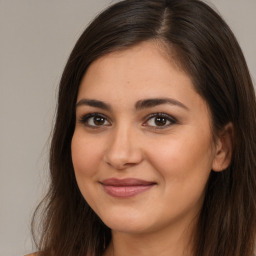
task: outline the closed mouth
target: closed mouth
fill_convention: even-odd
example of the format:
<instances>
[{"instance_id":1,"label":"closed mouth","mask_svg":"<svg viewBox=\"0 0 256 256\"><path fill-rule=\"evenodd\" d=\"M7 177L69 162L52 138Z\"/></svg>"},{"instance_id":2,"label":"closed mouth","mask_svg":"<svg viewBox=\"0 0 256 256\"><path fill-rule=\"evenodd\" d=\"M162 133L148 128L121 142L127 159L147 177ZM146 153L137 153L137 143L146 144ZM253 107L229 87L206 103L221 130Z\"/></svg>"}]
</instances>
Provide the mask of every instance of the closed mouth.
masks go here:
<instances>
[{"instance_id":1,"label":"closed mouth","mask_svg":"<svg viewBox=\"0 0 256 256\"><path fill-rule=\"evenodd\" d=\"M106 179L99 183L103 186L103 187L106 193L114 197L116 197L125 198L134 196L148 190L153 187L157 183L155 182L147 181L139 179L132 178L122 179L110 178L112 179Z\"/></svg>"}]
</instances>

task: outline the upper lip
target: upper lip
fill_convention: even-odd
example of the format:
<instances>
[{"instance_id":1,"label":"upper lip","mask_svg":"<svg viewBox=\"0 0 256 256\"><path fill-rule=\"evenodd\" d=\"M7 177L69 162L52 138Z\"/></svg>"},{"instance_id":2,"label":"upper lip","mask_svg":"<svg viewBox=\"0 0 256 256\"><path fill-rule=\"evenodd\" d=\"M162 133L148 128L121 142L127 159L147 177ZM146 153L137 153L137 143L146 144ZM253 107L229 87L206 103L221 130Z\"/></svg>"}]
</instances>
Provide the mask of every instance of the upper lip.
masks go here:
<instances>
[{"instance_id":1,"label":"upper lip","mask_svg":"<svg viewBox=\"0 0 256 256\"><path fill-rule=\"evenodd\" d=\"M109 178L111 179L106 179L100 182L102 184L106 186L147 186L156 184L156 182L148 181L140 179L132 178L121 179L113 178Z\"/></svg>"}]
</instances>

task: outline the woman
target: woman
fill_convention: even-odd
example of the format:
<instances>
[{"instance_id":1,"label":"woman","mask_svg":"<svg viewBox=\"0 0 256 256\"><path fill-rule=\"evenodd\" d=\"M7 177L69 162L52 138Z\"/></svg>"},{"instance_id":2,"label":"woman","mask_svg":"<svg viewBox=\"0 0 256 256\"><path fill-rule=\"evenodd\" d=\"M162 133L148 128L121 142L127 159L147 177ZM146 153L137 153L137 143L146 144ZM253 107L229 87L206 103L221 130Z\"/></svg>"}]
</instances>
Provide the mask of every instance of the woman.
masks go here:
<instances>
[{"instance_id":1,"label":"woman","mask_svg":"<svg viewBox=\"0 0 256 256\"><path fill-rule=\"evenodd\" d=\"M126 0L113 5L95 19L80 37L69 58L60 83L57 115L51 147L50 158L51 183L49 192L39 207L42 218L37 255L59 255L116 256L124 255L227 256L253 256L256 230L256 165L255 161L256 143L255 137L256 119L255 94L246 63L238 43L227 25L214 11L199 0Z\"/></svg>"}]
</instances>

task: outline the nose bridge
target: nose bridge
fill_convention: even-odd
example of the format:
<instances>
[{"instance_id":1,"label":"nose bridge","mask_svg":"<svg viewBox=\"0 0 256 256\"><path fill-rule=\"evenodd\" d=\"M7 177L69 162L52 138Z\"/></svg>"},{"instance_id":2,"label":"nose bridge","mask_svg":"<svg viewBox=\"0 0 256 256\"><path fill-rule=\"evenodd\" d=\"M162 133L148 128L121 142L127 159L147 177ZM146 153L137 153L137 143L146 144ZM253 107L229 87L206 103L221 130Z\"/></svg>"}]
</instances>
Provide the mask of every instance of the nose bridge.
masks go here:
<instances>
[{"instance_id":1,"label":"nose bridge","mask_svg":"<svg viewBox=\"0 0 256 256\"><path fill-rule=\"evenodd\" d=\"M123 169L129 166L137 164L142 160L142 153L138 141L138 133L135 128L127 124L122 124L114 128L110 137L107 149L105 153L105 160L108 164L117 169Z\"/></svg>"}]
</instances>

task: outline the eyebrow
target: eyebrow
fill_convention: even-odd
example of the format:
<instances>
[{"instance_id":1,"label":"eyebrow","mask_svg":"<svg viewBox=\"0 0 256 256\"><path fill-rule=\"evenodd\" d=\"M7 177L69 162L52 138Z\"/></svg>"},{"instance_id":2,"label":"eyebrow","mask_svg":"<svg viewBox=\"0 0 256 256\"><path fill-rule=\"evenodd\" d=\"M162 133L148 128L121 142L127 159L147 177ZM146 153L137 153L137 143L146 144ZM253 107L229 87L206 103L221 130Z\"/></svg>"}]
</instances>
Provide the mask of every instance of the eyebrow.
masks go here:
<instances>
[{"instance_id":1,"label":"eyebrow","mask_svg":"<svg viewBox=\"0 0 256 256\"><path fill-rule=\"evenodd\" d=\"M186 110L189 110L189 108L181 102L171 98L153 98L151 99L145 99L137 101L135 105L135 109L138 110L142 110L142 109L155 107L159 105L168 104L180 107ZM76 105L76 107L82 106L84 105L98 108L103 109L109 111L113 110L112 109L110 105L102 101L93 99L81 99Z\"/></svg>"},{"instance_id":2,"label":"eyebrow","mask_svg":"<svg viewBox=\"0 0 256 256\"><path fill-rule=\"evenodd\" d=\"M110 111L111 110L111 106L108 104L102 101L91 99L82 99L76 104L76 108L77 107L84 105L85 105L98 108Z\"/></svg>"},{"instance_id":3,"label":"eyebrow","mask_svg":"<svg viewBox=\"0 0 256 256\"><path fill-rule=\"evenodd\" d=\"M139 100L136 104L135 106L136 110L140 110L142 109L154 107L159 105L168 104L180 107L184 109L189 110L189 108L185 105L179 101L176 100L171 98L153 98L151 99Z\"/></svg>"}]
</instances>

